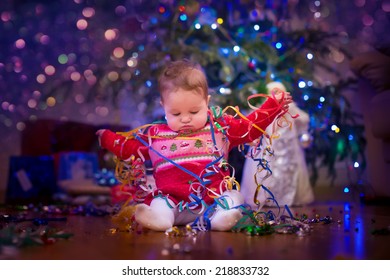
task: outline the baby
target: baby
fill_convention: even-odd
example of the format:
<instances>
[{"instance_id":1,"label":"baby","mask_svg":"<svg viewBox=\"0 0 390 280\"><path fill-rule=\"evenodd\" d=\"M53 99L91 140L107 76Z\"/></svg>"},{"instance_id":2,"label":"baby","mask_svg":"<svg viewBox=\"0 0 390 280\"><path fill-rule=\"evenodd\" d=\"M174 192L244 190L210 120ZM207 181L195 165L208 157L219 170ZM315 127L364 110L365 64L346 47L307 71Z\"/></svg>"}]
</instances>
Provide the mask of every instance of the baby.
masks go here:
<instances>
[{"instance_id":1,"label":"baby","mask_svg":"<svg viewBox=\"0 0 390 280\"><path fill-rule=\"evenodd\" d=\"M134 216L136 222L146 228L158 231L165 231L176 225L184 225L192 222L203 215L207 221L208 229L219 231L226 231L231 229L242 216L239 206L245 202L239 191L231 187L230 169L227 160L228 153L233 147L246 143L251 142L260 137L268 125L276 118L288 110L288 104L293 101L288 93L279 94L267 100L260 108L243 118L237 118L224 112L209 109L210 96L206 77L202 69L199 65L188 60L181 60L169 63L159 76L158 83L162 106L165 113L166 123L159 123L153 124L144 132L135 133L133 137L126 137L107 130L99 130L97 133L101 147L107 149L113 153L120 159L125 161L131 158L136 157L151 160L156 188L147 195L142 203L137 204Z\"/></svg>"}]
</instances>

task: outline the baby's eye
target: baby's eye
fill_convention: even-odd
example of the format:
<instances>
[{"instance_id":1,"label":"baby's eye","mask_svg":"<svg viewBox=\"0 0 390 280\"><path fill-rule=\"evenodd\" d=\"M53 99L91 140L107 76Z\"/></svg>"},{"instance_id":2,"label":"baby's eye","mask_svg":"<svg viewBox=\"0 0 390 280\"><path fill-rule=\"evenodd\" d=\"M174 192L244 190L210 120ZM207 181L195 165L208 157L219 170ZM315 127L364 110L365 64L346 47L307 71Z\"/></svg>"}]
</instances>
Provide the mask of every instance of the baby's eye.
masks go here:
<instances>
[{"instance_id":1,"label":"baby's eye","mask_svg":"<svg viewBox=\"0 0 390 280\"><path fill-rule=\"evenodd\" d=\"M175 113L171 115L175 116L179 116L181 114L179 113Z\"/></svg>"},{"instance_id":2,"label":"baby's eye","mask_svg":"<svg viewBox=\"0 0 390 280\"><path fill-rule=\"evenodd\" d=\"M200 111L196 111L192 112L189 112L194 115L195 114L196 114Z\"/></svg>"}]
</instances>

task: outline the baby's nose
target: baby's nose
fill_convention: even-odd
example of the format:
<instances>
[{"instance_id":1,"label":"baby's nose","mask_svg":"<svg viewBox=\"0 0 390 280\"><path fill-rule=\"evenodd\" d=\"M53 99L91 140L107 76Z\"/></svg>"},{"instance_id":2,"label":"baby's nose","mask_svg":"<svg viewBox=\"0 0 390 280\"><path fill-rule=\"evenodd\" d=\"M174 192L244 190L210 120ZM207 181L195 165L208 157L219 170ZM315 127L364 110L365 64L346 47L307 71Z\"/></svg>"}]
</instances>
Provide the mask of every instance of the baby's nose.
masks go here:
<instances>
[{"instance_id":1,"label":"baby's nose","mask_svg":"<svg viewBox=\"0 0 390 280\"><path fill-rule=\"evenodd\" d=\"M183 116L181 120L183 123L187 123L191 121L191 117L187 115L188 116Z\"/></svg>"}]
</instances>

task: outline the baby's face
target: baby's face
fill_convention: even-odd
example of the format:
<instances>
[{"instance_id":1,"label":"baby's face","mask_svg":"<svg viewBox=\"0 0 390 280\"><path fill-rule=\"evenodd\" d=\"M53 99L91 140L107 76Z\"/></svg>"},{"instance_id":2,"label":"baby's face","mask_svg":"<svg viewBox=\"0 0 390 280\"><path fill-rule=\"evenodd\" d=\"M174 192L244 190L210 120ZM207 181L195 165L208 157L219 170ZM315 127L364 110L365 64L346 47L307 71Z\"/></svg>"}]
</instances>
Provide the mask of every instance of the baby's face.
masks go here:
<instances>
[{"instance_id":1,"label":"baby's face","mask_svg":"<svg viewBox=\"0 0 390 280\"><path fill-rule=\"evenodd\" d=\"M192 91L184 90L179 88L177 91L173 92L165 93L163 96L163 100L161 103L164 109L168 126L174 131L179 131L190 130L195 131L200 129L204 127L207 121L207 114L208 110L209 96L206 98L198 92L194 90Z\"/></svg>"}]
</instances>

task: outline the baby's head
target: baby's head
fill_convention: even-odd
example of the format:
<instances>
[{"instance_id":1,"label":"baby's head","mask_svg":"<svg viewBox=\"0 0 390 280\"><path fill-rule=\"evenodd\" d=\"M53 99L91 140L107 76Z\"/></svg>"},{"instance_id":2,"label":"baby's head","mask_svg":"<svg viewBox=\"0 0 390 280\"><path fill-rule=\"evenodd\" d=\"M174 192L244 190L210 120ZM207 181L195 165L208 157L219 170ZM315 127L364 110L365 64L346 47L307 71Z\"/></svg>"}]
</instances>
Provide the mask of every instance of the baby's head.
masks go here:
<instances>
[{"instance_id":1,"label":"baby's head","mask_svg":"<svg viewBox=\"0 0 390 280\"><path fill-rule=\"evenodd\" d=\"M161 97L161 103L165 112L168 125L173 131L188 130L197 130L203 128L207 121L207 116L209 100L207 79L199 64L194 63L188 60L181 60L169 63L162 72L158 79L159 89Z\"/></svg>"},{"instance_id":2,"label":"baby's head","mask_svg":"<svg viewBox=\"0 0 390 280\"><path fill-rule=\"evenodd\" d=\"M162 102L166 96L166 95L180 88L187 91L195 91L197 92L206 99L208 98L208 86L207 79L200 65L196 63L190 61L186 59L182 59L184 60L174 61L169 63L164 69L160 75L158 80L159 92L160 91Z\"/></svg>"}]
</instances>

